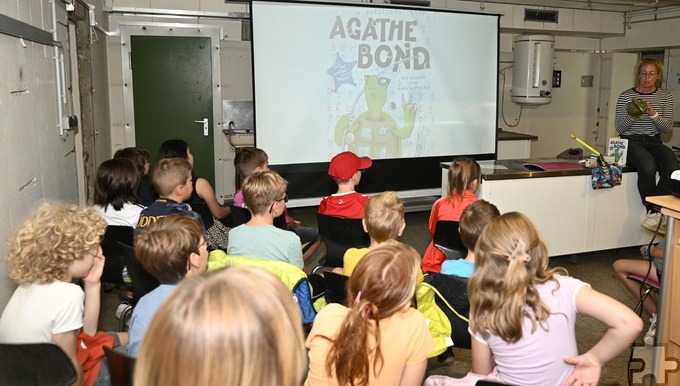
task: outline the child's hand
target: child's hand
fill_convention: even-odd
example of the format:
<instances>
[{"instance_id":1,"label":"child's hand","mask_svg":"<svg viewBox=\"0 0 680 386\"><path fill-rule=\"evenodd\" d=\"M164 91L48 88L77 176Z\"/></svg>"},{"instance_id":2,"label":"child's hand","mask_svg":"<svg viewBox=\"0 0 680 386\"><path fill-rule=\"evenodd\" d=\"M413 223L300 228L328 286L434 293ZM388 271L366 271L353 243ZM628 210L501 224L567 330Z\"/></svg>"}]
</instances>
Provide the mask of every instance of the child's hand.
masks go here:
<instances>
[{"instance_id":1,"label":"child's hand","mask_svg":"<svg viewBox=\"0 0 680 386\"><path fill-rule=\"evenodd\" d=\"M105 261L105 257L100 248L94 257L93 267L85 278L82 279L85 284L99 284L103 271Z\"/></svg>"},{"instance_id":2,"label":"child's hand","mask_svg":"<svg viewBox=\"0 0 680 386\"><path fill-rule=\"evenodd\" d=\"M586 354L584 354L576 357L564 358L564 362L571 365L574 365L574 369L563 385L567 386L576 385L578 386L583 385L595 385L598 383L601 373L602 366L596 361Z\"/></svg>"},{"instance_id":3,"label":"child's hand","mask_svg":"<svg viewBox=\"0 0 680 386\"><path fill-rule=\"evenodd\" d=\"M301 222L293 219L292 218L288 225L292 228L297 228L301 226Z\"/></svg>"}]
</instances>

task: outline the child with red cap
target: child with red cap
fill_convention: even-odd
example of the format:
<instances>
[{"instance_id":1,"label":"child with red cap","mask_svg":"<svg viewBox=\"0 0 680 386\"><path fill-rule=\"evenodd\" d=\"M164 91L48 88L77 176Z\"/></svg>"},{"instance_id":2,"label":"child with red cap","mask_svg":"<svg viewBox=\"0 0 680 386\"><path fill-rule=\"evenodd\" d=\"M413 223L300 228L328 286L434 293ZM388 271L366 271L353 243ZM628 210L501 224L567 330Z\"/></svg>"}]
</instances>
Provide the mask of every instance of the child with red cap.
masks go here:
<instances>
[{"instance_id":1,"label":"child with red cap","mask_svg":"<svg viewBox=\"0 0 680 386\"><path fill-rule=\"evenodd\" d=\"M319 206L319 213L337 217L348 218L364 218L364 209L368 200L368 196L356 192L355 187L360 183L362 171L368 168L372 165L372 160L368 157L359 157L351 152L347 151L338 154L331 159L328 172L338 185L338 191L333 195L323 198Z\"/></svg>"}]
</instances>

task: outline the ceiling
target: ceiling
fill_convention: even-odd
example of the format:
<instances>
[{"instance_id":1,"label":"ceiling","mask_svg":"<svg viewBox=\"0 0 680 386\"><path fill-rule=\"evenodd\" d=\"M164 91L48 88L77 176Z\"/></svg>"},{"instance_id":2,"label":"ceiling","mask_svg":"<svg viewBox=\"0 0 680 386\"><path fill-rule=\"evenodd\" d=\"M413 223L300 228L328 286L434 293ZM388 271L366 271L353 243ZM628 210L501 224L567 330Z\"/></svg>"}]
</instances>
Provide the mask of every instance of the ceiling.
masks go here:
<instances>
[{"instance_id":1,"label":"ceiling","mask_svg":"<svg viewBox=\"0 0 680 386\"><path fill-rule=\"evenodd\" d=\"M641 1L623 0L518 0L492 0L488 1L482 0L461 0L471 2L482 3L486 2L491 3L511 4L549 8L584 9L589 10L619 12L625 13L630 11L635 12L646 12L671 7L676 7L680 6L680 0L646 0Z\"/></svg>"}]
</instances>

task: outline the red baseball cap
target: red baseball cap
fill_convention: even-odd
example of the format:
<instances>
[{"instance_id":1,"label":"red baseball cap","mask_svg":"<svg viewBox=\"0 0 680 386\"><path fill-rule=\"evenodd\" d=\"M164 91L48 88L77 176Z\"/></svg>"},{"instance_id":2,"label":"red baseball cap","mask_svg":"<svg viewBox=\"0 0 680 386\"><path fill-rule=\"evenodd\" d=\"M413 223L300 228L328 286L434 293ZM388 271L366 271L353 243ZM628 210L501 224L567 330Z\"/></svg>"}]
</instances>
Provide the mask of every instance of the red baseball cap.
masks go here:
<instances>
[{"instance_id":1,"label":"red baseball cap","mask_svg":"<svg viewBox=\"0 0 680 386\"><path fill-rule=\"evenodd\" d=\"M368 157L359 157L350 151L346 151L338 154L331 159L328 172L329 175L341 181L349 180L357 171L369 168L372 164L372 160Z\"/></svg>"}]
</instances>

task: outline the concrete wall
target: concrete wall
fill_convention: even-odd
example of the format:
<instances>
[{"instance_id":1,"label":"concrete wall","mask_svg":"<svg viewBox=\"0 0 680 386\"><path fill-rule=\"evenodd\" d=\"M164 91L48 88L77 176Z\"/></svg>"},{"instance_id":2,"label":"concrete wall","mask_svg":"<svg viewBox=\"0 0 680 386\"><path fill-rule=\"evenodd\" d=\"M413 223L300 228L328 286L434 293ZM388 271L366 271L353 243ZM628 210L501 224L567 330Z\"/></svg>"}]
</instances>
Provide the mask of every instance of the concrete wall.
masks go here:
<instances>
[{"instance_id":1,"label":"concrete wall","mask_svg":"<svg viewBox=\"0 0 680 386\"><path fill-rule=\"evenodd\" d=\"M65 140L58 134L57 125L56 79L53 58L53 47L32 42L27 40L0 34L0 111L0 157L3 167L3 198L0 202L0 237L3 241L0 245L0 308L4 308L16 285L8 278L5 260L6 245L4 241L15 232L38 201L45 199L77 203L76 157L71 151L74 147L74 136L71 132ZM0 2L0 14L51 32L51 11L49 1ZM60 41L67 47L66 13L63 6L57 7L59 15L58 33ZM64 55L67 62L69 54L65 51Z\"/></svg>"}]
</instances>

